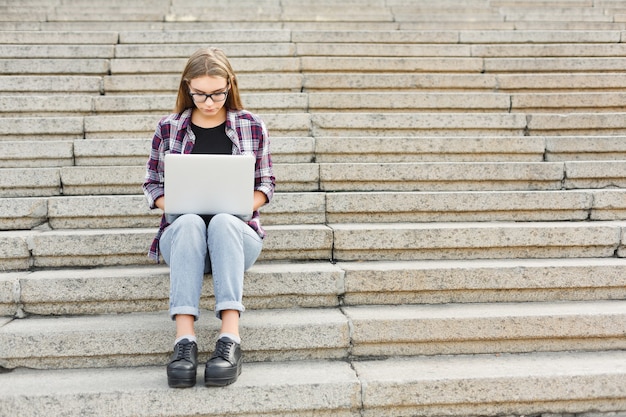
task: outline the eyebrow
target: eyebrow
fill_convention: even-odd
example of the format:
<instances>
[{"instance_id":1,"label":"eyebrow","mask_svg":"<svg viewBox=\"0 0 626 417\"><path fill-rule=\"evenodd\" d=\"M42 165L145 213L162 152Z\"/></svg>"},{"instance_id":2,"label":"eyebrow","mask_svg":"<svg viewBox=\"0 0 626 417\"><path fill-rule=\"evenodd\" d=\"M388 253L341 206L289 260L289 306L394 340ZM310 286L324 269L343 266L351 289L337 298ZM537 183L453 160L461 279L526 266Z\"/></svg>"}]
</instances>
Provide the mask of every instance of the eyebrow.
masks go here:
<instances>
[{"instance_id":1,"label":"eyebrow","mask_svg":"<svg viewBox=\"0 0 626 417\"><path fill-rule=\"evenodd\" d=\"M210 94L220 92L222 92L228 88L228 84L224 87L213 91L209 93L208 93L205 91L195 88L190 85L189 84L189 88L199 93L206 94Z\"/></svg>"}]
</instances>

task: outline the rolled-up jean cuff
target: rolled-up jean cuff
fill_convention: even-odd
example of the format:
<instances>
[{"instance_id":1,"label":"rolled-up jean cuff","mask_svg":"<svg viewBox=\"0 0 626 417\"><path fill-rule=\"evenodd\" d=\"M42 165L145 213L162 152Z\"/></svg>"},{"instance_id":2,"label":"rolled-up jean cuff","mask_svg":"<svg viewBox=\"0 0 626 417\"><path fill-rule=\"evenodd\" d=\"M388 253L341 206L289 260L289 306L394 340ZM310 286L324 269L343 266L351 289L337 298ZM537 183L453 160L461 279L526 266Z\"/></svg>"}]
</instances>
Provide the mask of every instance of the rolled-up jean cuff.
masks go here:
<instances>
[{"instance_id":1,"label":"rolled-up jean cuff","mask_svg":"<svg viewBox=\"0 0 626 417\"><path fill-rule=\"evenodd\" d=\"M239 311L240 314L245 311L245 307L241 303L234 301L230 301L228 302L224 302L220 303L215 306L216 317L221 320L221 312L225 310L235 310Z\"/></svg>"},{"instance_id":2,"label":"rolled-up jean cuff","mask_svg":"<svg viewBox=\"0 0 626 417\"><path fill-rule=\"evenodd\" d=\"M183 306L181 307L176 307L170 308L170 316L172 320L175 320L176 315L191 315L195 317L196 322L199 318L199 311L197 308L193 307L187 307Z\"/></svg>"}]
</instances>

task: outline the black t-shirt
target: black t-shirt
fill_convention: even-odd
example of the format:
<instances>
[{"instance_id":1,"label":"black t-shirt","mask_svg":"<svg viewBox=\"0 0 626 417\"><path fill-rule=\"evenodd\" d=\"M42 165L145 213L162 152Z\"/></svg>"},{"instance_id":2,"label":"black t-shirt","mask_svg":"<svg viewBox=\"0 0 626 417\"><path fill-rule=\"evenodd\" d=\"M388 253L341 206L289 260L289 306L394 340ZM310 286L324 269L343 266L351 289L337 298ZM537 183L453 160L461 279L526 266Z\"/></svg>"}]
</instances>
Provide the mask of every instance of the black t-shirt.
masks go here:
<instances>
[{"instance_id":1,"label":"black t-shirt","mask_svg":"<svg viewBox=\"0 0 626 417\"><path fill-rule=\"evenodd\" d=\"M194 154L232 154L232 142L226 134L225 130L226 122L225 122L218 126L210 128L199 127L192 123L191 128L196 138L194 146L191 153Z\"/></svg>"}]
</instances>

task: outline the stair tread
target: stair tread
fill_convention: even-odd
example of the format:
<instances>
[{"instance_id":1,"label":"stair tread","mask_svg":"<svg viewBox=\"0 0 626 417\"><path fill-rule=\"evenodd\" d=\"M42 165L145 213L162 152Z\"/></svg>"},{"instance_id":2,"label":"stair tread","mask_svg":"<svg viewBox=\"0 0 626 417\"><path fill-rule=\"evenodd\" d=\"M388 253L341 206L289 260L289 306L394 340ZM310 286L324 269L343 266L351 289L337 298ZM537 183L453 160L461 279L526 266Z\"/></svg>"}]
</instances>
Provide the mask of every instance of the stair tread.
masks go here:
<instances>
[{"instance_id":1,"label":"stair tread","mask_svg":"<svg viewBox=\"0 0 626 417\"><path fill-rule=\"evenodd\" d=\"M626 258L573 258L569 259L519 259L390 261L340 262L334 265L328 262L282 263L256 263L246 274L246 305L252 309L276 309L292 307L327 308L341 305L352 306L358 305L431 304L471 302L499 302L574 301L612 299L620 299L624 296L625 277L621 272L626 265ZM24 314L56 315L99 314L117 312L146 312L166 309L169 290L169 272L165 264L127 267L99 267L88 269L62 269L0 273L1 298L0 309L6 315ZM203 300L209 300L212 295L209 275L202 294Z\"/></svg>"},{"instance_id":2,"label":"stair tread","mask_svg":"<svg viewBox=\"0 0 626 417\"><path fill-rule=\"evenodd\" d=\"M299 360L308 358L327 359L378 356L404 356L414 354L432 354L430 349L458 354L469 353L543 351L621 349L625 347L622 324L626 316L626 302L621 300L600 301L564 302L454 304L423 306L363 306L340 308L310 308L251 310L242 315L241 330L250 361L263 361L269 358ZM171 349L171 324L166 311L145 313L59 317L30 317L14 320L0 328L2 366L9 368L24 366L39 368L116 366L131 358L133 366L161 363ZM202 340L213 340L219 332L219 320L204 319L195 324L197 333ZM205 355L210 346L200 346L200 351ZM211 316L211 312L205 311L201 314Z\"/></svg>"},{"instance_id":3,"label":"stair tread","mask_svg":"<svg viewBox=\"0 0 626 417\"><path fill-rule=\"evenodd\" d=\"M286 362L244 364L244 370L235 386L220 390L220 396L208 396L201 382L203 367L199 367L199 384L194 388L180 391L167 388L164 367L113 368L97 370L66 370L44 371L20 369L7 374L0 374L0 378L9 381L0 393L0 410L17 412L22 415L35 414L39 411L54 415L65 415L88 409L91 415L182 415L171 406L186 398L186 416L196 413L273 415L283 409L287 398L291 415L305 415L315 410L317 415L341 415L359 411L388 415L384 410L416 410L430 406L440 412L458 410L458 404L464 404L466 413L481 411L483 415L505 414L514 397L518 407L539 411L548 404L559 399L602 403L602 399L623 397L626 357L623 351L604 352L589 352L539 353L519 355L480 355L448 357L420 357L348 363L331 361ZM575 413L585 406L570 406L565 409Z\"/></svg>"}]
</instances>

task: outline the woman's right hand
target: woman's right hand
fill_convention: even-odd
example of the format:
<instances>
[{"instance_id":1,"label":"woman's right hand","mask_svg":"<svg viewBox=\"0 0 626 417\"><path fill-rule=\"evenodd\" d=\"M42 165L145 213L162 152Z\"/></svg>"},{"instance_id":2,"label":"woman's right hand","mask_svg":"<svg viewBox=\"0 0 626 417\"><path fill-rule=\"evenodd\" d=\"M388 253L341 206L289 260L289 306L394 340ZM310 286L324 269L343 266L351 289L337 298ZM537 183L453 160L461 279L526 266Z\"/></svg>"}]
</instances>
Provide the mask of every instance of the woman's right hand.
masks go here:
<instances>
[{"instance_id":1,"label":"woman's right hand","mask_svg":"<svg viewBox=\"0 0 626 417\"><path fill-rule=\"evenodd\" d=\"M164 210L165 203L165 199L164 196L160 196L162 197L157 198L157 200L155 200L155 206L160 209L163 210Z\"/></svg>"}]
</instances>

